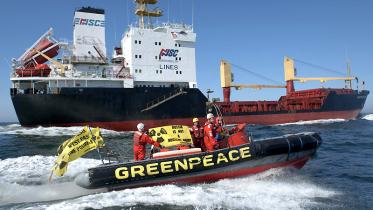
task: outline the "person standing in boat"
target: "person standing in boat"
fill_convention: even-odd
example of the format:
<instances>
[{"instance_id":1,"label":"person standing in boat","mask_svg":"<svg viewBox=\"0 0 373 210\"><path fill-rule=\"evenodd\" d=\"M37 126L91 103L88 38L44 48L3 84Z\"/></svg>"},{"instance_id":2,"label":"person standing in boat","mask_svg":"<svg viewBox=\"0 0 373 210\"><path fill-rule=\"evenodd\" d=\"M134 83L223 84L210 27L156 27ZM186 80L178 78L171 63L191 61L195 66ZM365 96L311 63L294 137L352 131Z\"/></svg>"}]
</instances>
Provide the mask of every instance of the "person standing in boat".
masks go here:
<instances>
[{"instance_id":1,"label":"person standing in boat","mask_svg":"<svg viewBox=\"0 0 373 210\"><path fill-rule=\"evenodd\" d=\"M155 146L156 147L161 147L161 145L157 142L155 141L144 132L145 128L145 126L143 123L139 123L137 126L138 131L135 131L133 141L134 139L134 159L135 161L140 160L144 160L146 155L146 146L147 144L151 144Z\"/></svg>"},{"instance_id":2,"label":"person standing in boat","mask_svg":"<svg viewBox=\"0 0 373 210\"><path fill-rule=\"evenodd\" d=\"M199 148L200 148L204 151L205 150L204 145L204 130L203 126L200 125L199 120L198 118L193 118L193 125L190 129L190 132L192 136L193 142L194 147Z\"/></svg>"},{"instance_id":3,"label":"person standing in boat","mask_svg":"<svg viewBox=\"0 0 373 210\"><path fill-rule=\"evenodd\" d=\"M216 139L215 140L216 132L215 124L214 120L214 116L212 113L208 113L207 116L207 121L204 126L204 145L207 151L213 151L213 150L218 148L218 143Z\"/></svg>"}]
</instances>

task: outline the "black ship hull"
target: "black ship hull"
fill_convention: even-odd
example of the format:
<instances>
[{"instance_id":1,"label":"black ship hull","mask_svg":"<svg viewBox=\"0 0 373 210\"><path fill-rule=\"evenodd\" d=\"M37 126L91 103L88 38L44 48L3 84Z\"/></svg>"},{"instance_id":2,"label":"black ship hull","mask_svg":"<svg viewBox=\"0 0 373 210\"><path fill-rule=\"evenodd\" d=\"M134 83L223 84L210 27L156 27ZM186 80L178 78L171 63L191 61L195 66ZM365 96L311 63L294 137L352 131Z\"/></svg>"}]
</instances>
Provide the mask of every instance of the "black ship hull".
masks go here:
<instances>
[{"instance_id":1,"label":"black ship hull","mask_svg":"<svg viewBox=\"0 0 373 210\"><path fill-rule=\"evenodd\" d=\"M99 126L104 128L122 131L134 130L138 122L143 122L149 127L155 127L167 124L191 124L191 119L196 117L202 120L205 116L209 107L208 100L199 89L189 88L139 87L134 88L60 88L56 93L33 94L32 91L20 93L15 89L11 89L11 97L21 126L75 126L84 125ZM294 122L302 120L327 119L335 118L350 119L356 118L362 109L369 91L354 92L351 94L330 94L325 100L322 107L318 109L298 110L246 111L231 113L223 113L226 123L233 124L238 123L271 124Z\"/></svg>"}]
</instances>

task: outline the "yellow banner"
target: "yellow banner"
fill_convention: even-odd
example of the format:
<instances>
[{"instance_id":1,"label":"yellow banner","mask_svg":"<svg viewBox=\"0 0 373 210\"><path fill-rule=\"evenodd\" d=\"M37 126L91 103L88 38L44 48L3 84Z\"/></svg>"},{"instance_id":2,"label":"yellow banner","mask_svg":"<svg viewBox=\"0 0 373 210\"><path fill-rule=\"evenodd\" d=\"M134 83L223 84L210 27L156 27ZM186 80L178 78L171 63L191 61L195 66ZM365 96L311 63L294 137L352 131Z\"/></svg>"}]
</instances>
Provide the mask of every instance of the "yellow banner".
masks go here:
<instances>
[{"instance_id":1,"label":"yellow banner","mask_svg":"<svg viewBox=\"0 0 373 210\"><path fill-rule=\"evenodd\" d=\"M171 125L167 126L159 127L149 129L149 135L153 140L158 142L164 147L170 147L184 145L191 145L193 144L191 135L188 126L178 125Z\"/></svg>"},{"instance_id":2,"label":"yellow banner","mask_svg":"<svg viewBox=\"0 0 373 210\"><path fill-rule=\"evenodd\" d=\"M67 171L67 167L68 163L79 158L94 149L104 147L104 142L100 132L99 128L90 129L87 125L79 134L67 140L61 145L59 147L57 151L57 155L58 155L57 159L53 168L53 172L58 176L62 176Z\"/></svg>"}]
</instances>

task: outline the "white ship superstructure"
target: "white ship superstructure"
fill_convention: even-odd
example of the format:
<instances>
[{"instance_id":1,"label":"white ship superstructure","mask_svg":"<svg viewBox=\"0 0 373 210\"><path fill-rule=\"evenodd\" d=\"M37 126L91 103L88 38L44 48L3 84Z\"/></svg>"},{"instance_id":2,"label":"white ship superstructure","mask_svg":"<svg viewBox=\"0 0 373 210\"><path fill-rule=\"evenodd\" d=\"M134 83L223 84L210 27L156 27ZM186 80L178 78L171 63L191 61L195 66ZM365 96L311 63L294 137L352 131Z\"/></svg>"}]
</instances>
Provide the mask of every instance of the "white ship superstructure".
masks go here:
<instances>
[{"instance_id":1,"label":"white ship superstructure","mask_svg":"<svg viewBox=\"0 0 373 210\"><path fill-rule=\"evenodd\" d=\"M134 76L135 86L149 86L153 87L174 86L197 88L196 78L195 59L195 43L196 35L190 26L173 24L165 24L155 28L150 28L130 27L122 39L121 43L125 64L130 70L130 74Z\"/></svg>"},{"instance_id":2,"label":"white ship superstructure","mask_svg":"<svg viewBox=\"0 0 373 210\"><path fill-rule=\"evenodd\" d=\"M73 43L60 42L52 37L52 28L45 34L17 60L13 60L13 72L11 78L13 88L17 88L20 92L32 89L32 92L54 92L61 88L69 87L73 88L80 87L124 88L147 87L172 87L197 88L195 61L195 47L196 35L190 25L168 23L157 26L144 22L144 15L147 15L146 19L150 20L150 16L157 17L163 15L159 10L149 11L146 5L157 3L153 0L149 1L138 0L136 13L139 17L140 24L136 26L130 26L124 34L119 47L115 48L111 60L107 57L105 39L105 17L104 10L88 7L84 7L75 11L73 22ZM50 52L49 41L53 46L57 46L58 55ZM49 61L49 65L44 64ZM57 60L52 57L56 56Z\"/></svg>"}]
</instances>

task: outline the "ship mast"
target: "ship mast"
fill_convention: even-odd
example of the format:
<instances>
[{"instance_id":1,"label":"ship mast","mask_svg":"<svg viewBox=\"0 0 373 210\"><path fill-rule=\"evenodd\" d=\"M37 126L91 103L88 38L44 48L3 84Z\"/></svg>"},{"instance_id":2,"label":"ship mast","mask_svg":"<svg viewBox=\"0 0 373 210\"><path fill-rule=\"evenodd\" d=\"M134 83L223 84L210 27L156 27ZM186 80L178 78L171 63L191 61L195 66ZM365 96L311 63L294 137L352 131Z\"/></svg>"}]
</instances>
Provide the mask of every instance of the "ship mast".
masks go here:
<instances>
[{"instance_id":1,"label":"ship mast","mask_svg":"<svg viewBox=\"0 0 373 210\"><path fill-rule=\"evenodd\" d=\"M318 81L323 82L339 80L343 80L347 83L350 84L351 82L353 80L357 80L357 77L352 76L349 74L351 74L349 65L348 63L347 72L347 77L310 77L312 78L306 77L296 77L296 71L295 67L294 60L289 57L285 56L284 59L284 64L285 80L287 83L288 88L287 89L287 94L289 94L292 92L294 92L294 88L293 81L305 82L310 81ZM349 84L350 88L352 88L351 85L350 86Z\"/></svg>"},{"instance_id":2,"label":"ship mast","mask_svg":"<svg viewBox=\"0 0 373 210\"><path fill-rule=\"evenodd\" d=\"M244 88L260 89L271 88L285 88L288 86L278 85L271 85L251 84L239 84L233 83L233 81L231 69L231 65L227 61L221 60L220 65L220 70L221 86L223 89L224 102L230 102L230 97L231 87L235 88L236 90L240 90Z\"/></svg>"},{"instance_id":3,"label":"ship mast","mask_svg":"<svg viewBox=\"0 0 373 210\"><path fill-rule=\"evenodd\" d=\"M151 27L151 17L159 17L163 15L163 13L160 9L156 8L152 10L149 10L148 8L148 4L152 4L153 5L157 3L157 0L136 0L136 11L135 13L138 17L139 15L139 28L146 28ZM148 22L146 25L144 18L147 17L148 17Z\"/></svg>"},{"instance_id":4,"label":"ship mast","mask_svg":"<svg viewBox=\"0 0 373 210\"><path fill-rule=\"evenodd\" d=\"M353 89L352 88L352 81L350 80L345 80L345 88ZM351 77L351 72L350 63L348 60L347 65L347 77Z\"/></svg>"}]
</instances>

